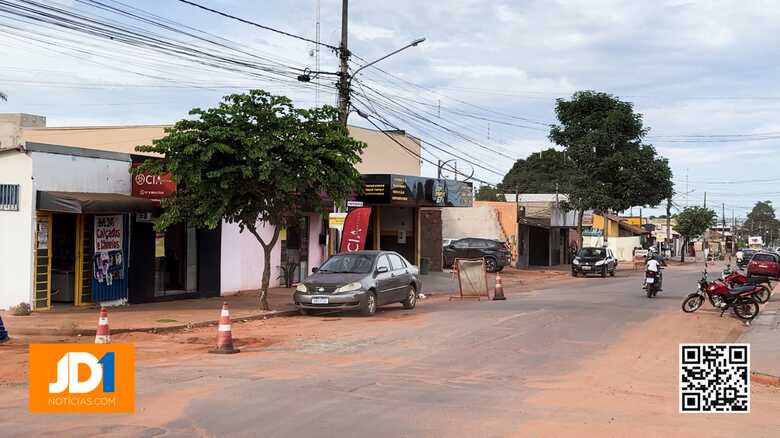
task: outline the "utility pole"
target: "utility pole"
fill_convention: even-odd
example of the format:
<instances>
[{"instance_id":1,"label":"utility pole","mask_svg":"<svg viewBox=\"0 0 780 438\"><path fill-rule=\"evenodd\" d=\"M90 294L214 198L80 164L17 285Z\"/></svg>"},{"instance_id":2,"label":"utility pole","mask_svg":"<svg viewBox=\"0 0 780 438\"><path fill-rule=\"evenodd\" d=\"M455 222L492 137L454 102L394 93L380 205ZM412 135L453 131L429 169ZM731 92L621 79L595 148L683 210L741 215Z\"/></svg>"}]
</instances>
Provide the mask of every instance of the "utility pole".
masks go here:
<instances>
[{"instance_id":1,"label":"utility pole","mask_svg":"<svg viewBox=\"0 0 780 438\"><path fill-rule=\"evenodd\" d=\"M724 253L726 251L725 246L726 219L725 216L725 203L722 203L722 233L721 231L722 239L721 249Z\"/></svg>"},{"instance_id":2,"label":"utility pole","mask_svg":"<svg viewBox=\"0 0 780 438\"><path fill-rule=\"evenodd\" d=\"M339 76L339 93L338 97L339 121L346 129L347 124L349 109L350 92L349 87L349 80L348 63L350 54L348 50L348 0L342 0L341 40L339 50L340 65Z\"/></svg>"},{"instance_id":3,"label":"utility pole","mask_svg":"<svg viewBox=\"0 0 780 438\"><path fill-rule=\"evenodd\" d=\"M708 261L709 249L708 245L709 229L711 225L710 223L704 233L703 241L703 245L702 249L704 253L705 263L705 267ZM705 190L704 195L704 199L703 206L706 210L707 204L707 193Z\"/></svg>"},{"instance_id":4,"label":"utility pole","mask_svg":"<svg viewBox=\"0 0 780 438\"><path fill-rule=\"evenodd\" d=\"M685 184L686 184L685 196L686 208L689 206L689 201L688 196L689 192L688 175L688 169L686 168Z\"/></svg>"},{"instance_id":5,"label":"utility pole","mask_svg":"<svg viewBox=\"0 0 780 438\"><path fill-rule=\"evenodd\" d=\"M520 217L521 219L519 196L519 185L516 185L515 189L516 201L516 235L515 239L516 243L516 269L521 267L520 257L522 249L523 242L521 238L521 228Z\"/></svg>"},{"instance_id":6,"label":"utility pole","mask_svg":"<svg viewBox=\"0 0 780 438\"><path fill-rule=\"evenodd\" d=\"M670 257L671 255L671 220L670 216L671 212L671 206L672 200L670 196L667 200L666 213L666 237L667 247L670 248Z\"/></svg>"}]
</instances>

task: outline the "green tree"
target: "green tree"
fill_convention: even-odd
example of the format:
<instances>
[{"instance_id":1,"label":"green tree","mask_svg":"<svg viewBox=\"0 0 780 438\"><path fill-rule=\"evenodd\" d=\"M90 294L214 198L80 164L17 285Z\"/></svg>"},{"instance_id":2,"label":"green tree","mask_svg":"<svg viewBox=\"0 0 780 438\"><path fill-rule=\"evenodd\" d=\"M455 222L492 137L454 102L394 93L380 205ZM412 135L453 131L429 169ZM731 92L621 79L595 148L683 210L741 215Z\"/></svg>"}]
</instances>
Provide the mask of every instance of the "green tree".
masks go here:
<instances>
[{"instance_id":1,"label":"green tree","mask_svg":"<svg viewBox=\"0 0 780 438\"><path fill-rule=\"evenodd\" d=\"M476 190L475 200L480 201L505 201L504 196L498 188L494 188L489 186L481 186Z\"/></svg>"},{"instance_id":2,"label":"green tree","mask_svg":"<svg viewBox=\"0 0 780 438\"><path fill-rule=\"evenodd\" d=\"M672 173L665 158L657 156L654 146L642 143L648 131L643 125L642 115L634 112L632 104L605 93L590 91L575 92L570 100L558 99L556 103L556 113L559 123L551 128L549 136L550 140L563 147L572 164L565 191L568 196L567 204L580 212L578 228L581 246L582 233L581 226L583 211L591 209L601 212L622 211L634 206L656 206L673 195Z\"/></svg>"},{"instance_id":3,"label":"green tree","mask_svg":"<svg viewBox=\"0 0 780 438\"><path fill-rule=\"evenodd\" d=\"M554 193L556 188L562 192L567 192L569 178L574 170L573 163L565 157L567 153L550 148L530 155L525 159L518 159L504 177L501 186L505 193L516 193Z\"/></svg>"},{"instance_id":4,"label":"green tree","mask_svg":"<svg viewBox=\"0 0 780 438\"><path fill-rule=\"evenodd\" d=\"M298 220L305 212L321 211L325 206L324 198L342 200L359 188L360 175L355 168L365 144L352 139L339 123L337 110L329 106L307 110L294 108L289 98L269 94L261 90L252 90L247 93L226 96L217 107L204 110L196 108L189 112L191 118L182 120L167 130L164 138L154 141L152 145L138 146L137 151L162 154L163 158L147 160L133 173L171 174L178 191L161 202L165 210L154 226L159 230L180 222L213 229L223 221L238 224L241 232L248 229L264 250L264 263L261 280L260 302L263 309L268 310L267 294L270 278L271 251L277 242L281 227ZM271 239L264 239L257 230L264 222L273 228Z\"/></svg>"},{"instance_id":5,"label":"green tree","mask_svg":"<svg viewBox=\"0 0 780 438\"><path fill-rule=\"evenodd\" d=\"M760 235L764 238L768 237L773 238L777 237L780 226L780 222L776 218L775 211L771 201L758 201L748 215L746 220L743 225L743 230L750 235Z\"/></svg>"},{"instance_id":6,"label":"green tree","mask_svg":"<svg viewBox=\"0 0 780 438\"><path fill-rule=\"evenodd\" d=\"M693 206L687 207L676 216L676 224L674 228L683 238L683 249L681 252L681 262L684 262L685 250L690 240L700 236L711 226L715 224L716 220L716 212L705 207Z\"/></svg>"}]
</instances>

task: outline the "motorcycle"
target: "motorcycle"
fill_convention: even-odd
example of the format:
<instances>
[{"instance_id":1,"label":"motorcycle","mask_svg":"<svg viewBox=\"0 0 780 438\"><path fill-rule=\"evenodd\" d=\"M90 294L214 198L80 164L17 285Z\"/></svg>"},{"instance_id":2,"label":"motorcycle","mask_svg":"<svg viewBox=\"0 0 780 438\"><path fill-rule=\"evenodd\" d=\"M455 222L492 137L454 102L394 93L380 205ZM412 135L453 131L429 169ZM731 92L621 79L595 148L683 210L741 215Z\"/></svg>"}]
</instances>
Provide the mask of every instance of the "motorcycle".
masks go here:
<instances>
[{"instance_id":1,"label":"motorcycle","mask_svg":"<svg viewBox=\"0 0 780 438\"><path fill-rule=\"evenodd\" d=\"M770 300L772 293L772 285L770 277L758 276L749 277L742 273L739 269L732 271L730 265L727 265L725 269L722 272L721 279L730 287L734 287L748 285L761 285L762 291L755 295L760 304L764 304Z\"/></svg>"},{"instance_id":2,"label":"motorcycle","mask_svg":"<svg viewBox=\"0 0 780 438\"><path fill-rule=\"evenodd\" d=\"M659 271L646 270L645 277L645 281L644 288L646 292L648 298L652 298L656 296L659 290L660 276L660 272L661 268L659 266Z\"/></svg>"},{"instance_id":3,"label":"motorcycle","mask_svg":"<svg viewBox=\"0 0 780 438\"><path fill-rule=\"evenodd\" d=\"M682 310L687 313L691 313L699 310L707 298L713 307L721 310L721 317L730 308L733 310L736 316L744 321L748 322L752 320L759 314L760 310L759 302L754 296L762 291L761 285L749 285L731 288L724 282L720 280L710 281L707 280L707 273L706 269L698 283L697 292L689 294L684 300L682 304Z\"/></svg>"}]
</instances>

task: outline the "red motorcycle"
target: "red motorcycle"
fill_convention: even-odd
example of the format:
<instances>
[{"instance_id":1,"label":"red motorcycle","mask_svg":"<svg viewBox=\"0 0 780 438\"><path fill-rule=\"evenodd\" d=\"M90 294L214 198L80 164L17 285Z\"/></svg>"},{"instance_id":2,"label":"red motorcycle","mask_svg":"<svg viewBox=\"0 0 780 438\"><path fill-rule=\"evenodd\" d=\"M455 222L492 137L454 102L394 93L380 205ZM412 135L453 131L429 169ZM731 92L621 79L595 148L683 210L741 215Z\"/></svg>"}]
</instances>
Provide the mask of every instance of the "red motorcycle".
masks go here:
<instances>
[{"instance_id":1,"label":"red motorcycle","mask_svg":"<svg viewBox=\"0 0 780 438\"><path fill-rule=\"evenodd\" d=\"M710 281L707 280L707 271L705 270L702 277L698 283L698 291L688 295L682 303L682 310L687 313L691 313L697 311L703 304L707 297L713 307L721 310L721 316L731 307L737 317L747 322L751 321L759 314L760 308L759 303L755 296L763 290L760 285L749 285L731 288L724 282L720 280Z\"/></svg>"},{"instance_id":2,"label":"red motorcycle","mask_svg":"<svg viewBox=\"0 0 780 438\"><path fill-rule=\"evenodd\" d=\"M761 292L756 294L755 297L761 305L770 300L772 293L772 285L770 277L760 276L753 276L749 277L742 273L739 269L732 271L730 265L727 265L725 269L722 272L721 279L730 287L735 287L749 285L761 286L762 290Z\"/></svg>"}]
</instances>

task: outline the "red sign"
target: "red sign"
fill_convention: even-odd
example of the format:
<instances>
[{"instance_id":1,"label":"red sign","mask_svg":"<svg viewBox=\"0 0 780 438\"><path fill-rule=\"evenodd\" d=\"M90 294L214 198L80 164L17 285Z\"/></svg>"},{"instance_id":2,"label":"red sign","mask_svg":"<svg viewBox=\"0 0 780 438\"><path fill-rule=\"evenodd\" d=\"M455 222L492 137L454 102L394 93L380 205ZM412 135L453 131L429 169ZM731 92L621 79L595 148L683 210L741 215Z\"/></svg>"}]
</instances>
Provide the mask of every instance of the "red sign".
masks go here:
<instances>
[{"instance_id":1,"label":"red sign","mask_svg":"<svg viewBox=\"0 0 780 438\"><path fill-rule=\"evenodd\" d=\"M371 211L371 207L363 207L351 210L346 217L343 227L341 244L340 248L340 252L354 252L364 250L365 246Z\"/></svg>"},{"instance_id":2,"label":"red sign","mask_svg":"<svg viewBox=\"0 0 780 438\"><path fill-rule=\"evenodd\" d=\"M142 173L132 176L132 189L131 193L133 197L143 198L152 200L159 204L161 199L176 191L176 186L170 174L156 175ZM132 167L137 167L141 164L135 163Z\"/></svg>"}]
</instances>

